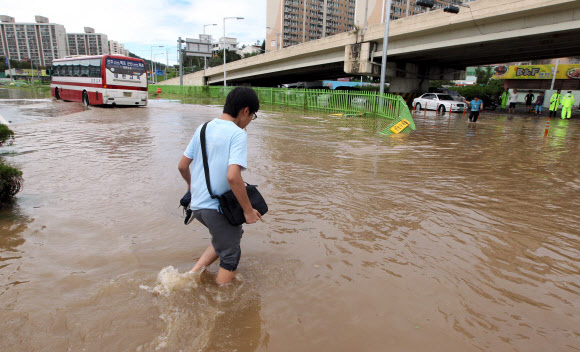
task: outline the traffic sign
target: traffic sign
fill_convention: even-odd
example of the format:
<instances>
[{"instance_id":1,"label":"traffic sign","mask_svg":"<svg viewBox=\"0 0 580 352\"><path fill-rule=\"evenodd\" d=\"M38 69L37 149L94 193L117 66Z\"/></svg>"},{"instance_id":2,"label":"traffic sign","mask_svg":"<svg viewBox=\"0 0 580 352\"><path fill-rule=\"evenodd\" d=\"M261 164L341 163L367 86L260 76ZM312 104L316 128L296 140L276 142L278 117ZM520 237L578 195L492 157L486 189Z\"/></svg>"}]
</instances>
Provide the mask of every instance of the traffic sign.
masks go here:
<instances>
[{"instance_id":1,"label":"traffic sign","mask_svg":"<svg viewBox=\"0 0 580 352\"><path fill-rule=\"evenodd\" d=\"M164 75L164 71L162 70L157 69L155 74L158 76L162 76Z\"/></svg>"},{"instance_id":2,"label":"traffic sign","mask_svg":"<svg viewBox=\"0 0 580 352\"><path fill-rule=\"evenodd\" d=\"M8 66L9 65L9 61L8 58L5 57L5 65Z\"/></svg>"}]
</instances>

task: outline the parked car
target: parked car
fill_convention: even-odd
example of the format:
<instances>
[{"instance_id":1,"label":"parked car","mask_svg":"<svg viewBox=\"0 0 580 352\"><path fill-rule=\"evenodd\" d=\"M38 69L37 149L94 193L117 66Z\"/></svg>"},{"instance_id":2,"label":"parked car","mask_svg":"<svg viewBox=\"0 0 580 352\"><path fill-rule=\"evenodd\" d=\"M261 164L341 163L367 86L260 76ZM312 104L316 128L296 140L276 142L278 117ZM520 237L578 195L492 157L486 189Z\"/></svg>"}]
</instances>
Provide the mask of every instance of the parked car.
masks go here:
<instances>
[{"instance_id":1,"label":"parked car","mask_svg":"<svg viewBox=\"0 0 580 352\"><path fill-rule=\"evenodd\" d=\"M416 110L422 110L426 108L428 110L434 110L440 113L445 113L446 111L459 112L463 112L466 107L465 103L456 101L451 96L447 94L431 93L427 93L413 100L413 105Z\"/></svg>"},{"instance_id":2,"label":"parked car","mask_svg":"<svg viewBox=\"0 0 580 352\"><path fill-rule=\"evenodd\" d=\"M453 99L457 101L462 102L465 100L465 97L460 94L456 91L451 89L443 88L434 88L431 92L431 88L429 92L429 93L433 93L444 94L450 95Z\"/></svg>"}]
</instances>

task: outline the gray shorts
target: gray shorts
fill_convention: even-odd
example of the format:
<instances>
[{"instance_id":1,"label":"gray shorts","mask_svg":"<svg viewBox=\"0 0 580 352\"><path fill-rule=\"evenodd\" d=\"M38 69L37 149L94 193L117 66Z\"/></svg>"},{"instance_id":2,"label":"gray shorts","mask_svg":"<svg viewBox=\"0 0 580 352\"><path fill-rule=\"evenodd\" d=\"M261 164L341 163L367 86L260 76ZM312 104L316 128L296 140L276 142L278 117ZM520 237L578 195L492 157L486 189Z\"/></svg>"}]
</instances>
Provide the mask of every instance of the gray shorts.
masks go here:
<instances>
[{"instance_id":1,"label":"gray shorts","mask_svg":"<svg viewBox=\"0 0 580 352\"><path fill-rule=\"evenodd\" d=\"M224 215L213 209L202 209L200 210L193 210L192 214L196 219L209 229L212 238L211 242L220 259L220 267L229 271L236 271L241 255L240 243L243 233L242 225L234 226L230 224Z\"/></svg>"}]
</instances>

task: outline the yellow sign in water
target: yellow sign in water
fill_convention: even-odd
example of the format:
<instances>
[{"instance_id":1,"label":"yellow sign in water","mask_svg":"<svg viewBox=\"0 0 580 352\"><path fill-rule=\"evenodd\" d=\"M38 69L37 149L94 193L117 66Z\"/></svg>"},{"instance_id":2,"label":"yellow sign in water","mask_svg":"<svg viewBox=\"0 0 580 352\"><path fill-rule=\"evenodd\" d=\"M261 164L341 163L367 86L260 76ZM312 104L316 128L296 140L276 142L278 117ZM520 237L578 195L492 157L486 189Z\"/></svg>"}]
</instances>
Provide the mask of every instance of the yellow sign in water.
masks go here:
<instances>
[{"instance_id":1,"label":"yellow sign in water","mask_svg":"<svg viewBox=\"0 0 580 352\"><path fill-rule=\"evenodd\" d=\"M395 125L389 130L396 134L397 134L401 132L407 127L411 124L410 123L407 119L403 119Z\"/></svg>"}]
</instances>

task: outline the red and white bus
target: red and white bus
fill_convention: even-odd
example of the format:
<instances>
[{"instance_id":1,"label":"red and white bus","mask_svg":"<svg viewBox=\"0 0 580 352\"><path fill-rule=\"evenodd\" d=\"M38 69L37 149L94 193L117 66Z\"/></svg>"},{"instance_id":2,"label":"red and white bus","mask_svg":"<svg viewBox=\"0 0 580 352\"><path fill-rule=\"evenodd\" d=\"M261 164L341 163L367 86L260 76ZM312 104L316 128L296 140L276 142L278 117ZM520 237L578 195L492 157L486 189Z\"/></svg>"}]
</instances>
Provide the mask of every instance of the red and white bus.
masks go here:
<instances>
[{"instance_id":1,"label":"red and white bus","mask_svg":"<svg viewBox=\"0 0 580 352\"><path fill-rule=\"evenodd\" d=\"M148 86L146 66L144 60L118 55L100 55L96 56L85 56L67 57L63 59L57 59L52 62L51 75L51 93L57 100L74 101L81 102L86 105L119 105L146 106L148 97Z\"/></svg>"}]
</instances>

